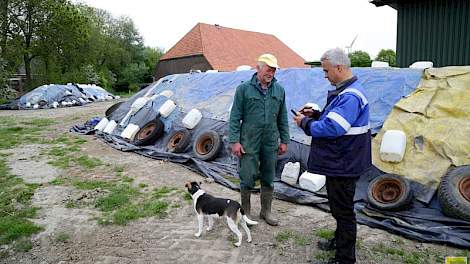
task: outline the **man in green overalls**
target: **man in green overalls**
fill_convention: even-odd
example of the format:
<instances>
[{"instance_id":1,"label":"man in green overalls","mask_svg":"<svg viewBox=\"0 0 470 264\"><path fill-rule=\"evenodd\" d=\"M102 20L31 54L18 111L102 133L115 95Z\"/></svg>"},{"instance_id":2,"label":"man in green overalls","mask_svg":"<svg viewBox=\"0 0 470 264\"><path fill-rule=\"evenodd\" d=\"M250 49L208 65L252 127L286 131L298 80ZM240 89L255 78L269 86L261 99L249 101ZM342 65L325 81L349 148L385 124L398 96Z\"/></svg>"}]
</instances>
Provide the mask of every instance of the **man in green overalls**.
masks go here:
<instances>
[{"instance_id":1,"label":"man in green overalls","mask_svg":"<svg viewBox=\"0 0 470 264\"><path fill-rule=\"evenodd\" d=\"M239 169L242 206L246 214L250 215L250 202L251 190L255 187L255 182L259 177L261 185L261 207L260 218L265 220L270 225L278 225L278 221L271 215L271 206L273 194L273 182L278 154L282 156L287 150L287 145L290 140L284 90L274 77L275 72L278 67L277 60L272 54L263 54L258 58L256 72L249 81L243 83L237 87L230 115L229 132L229 140L232 145L232 153L240 158L240 171Z\"/></svg>"}]
</instances>

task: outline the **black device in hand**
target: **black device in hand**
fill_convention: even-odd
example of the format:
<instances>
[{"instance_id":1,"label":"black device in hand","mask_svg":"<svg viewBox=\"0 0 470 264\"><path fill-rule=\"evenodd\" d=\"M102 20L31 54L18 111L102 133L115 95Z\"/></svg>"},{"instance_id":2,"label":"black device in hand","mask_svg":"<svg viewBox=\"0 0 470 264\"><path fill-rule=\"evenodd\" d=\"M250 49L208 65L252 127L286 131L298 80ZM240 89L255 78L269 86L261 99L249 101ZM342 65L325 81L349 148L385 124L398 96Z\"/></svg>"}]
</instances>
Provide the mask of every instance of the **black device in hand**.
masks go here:
<instances>
[{"instance_id":1,"label":"black device in hand","mask_svg":"<svg viewBox=\"0 0 470 264\"><path fill-rule=\"evenodd\" d=\"M296 117L298 114L295 110L291 109L291 111Z\"/></svg>"}]
</instances>

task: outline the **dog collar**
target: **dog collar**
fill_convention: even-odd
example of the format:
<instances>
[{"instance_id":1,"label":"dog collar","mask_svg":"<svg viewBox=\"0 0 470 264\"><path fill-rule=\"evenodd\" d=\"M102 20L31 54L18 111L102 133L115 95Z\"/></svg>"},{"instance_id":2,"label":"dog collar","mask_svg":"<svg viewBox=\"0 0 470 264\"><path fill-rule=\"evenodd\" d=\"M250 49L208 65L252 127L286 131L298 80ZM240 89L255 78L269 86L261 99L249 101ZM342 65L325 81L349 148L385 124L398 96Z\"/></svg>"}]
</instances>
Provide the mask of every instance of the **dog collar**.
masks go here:
<instances>
[{"instance_id":1,"label":"dog collar","mask_svg":"<svg viewBox=\"0 0 470 264\"><path fill-rule=\"evenodd\" d=\"M205 193L205 191L200 189L195 193L193 195L193 197L192 195L194 201L197 201L198 198Z\"/></svg>"}]
</instances>

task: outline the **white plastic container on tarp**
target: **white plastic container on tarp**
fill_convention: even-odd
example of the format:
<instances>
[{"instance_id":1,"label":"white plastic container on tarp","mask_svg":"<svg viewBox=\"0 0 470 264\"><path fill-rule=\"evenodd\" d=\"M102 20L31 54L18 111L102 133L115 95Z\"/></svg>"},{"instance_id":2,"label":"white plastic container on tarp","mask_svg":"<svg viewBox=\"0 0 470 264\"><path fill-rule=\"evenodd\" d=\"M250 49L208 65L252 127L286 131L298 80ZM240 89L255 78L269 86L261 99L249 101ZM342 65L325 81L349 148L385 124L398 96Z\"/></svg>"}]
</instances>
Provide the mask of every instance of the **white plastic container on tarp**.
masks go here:
<instances>
[{"instance_id":1,"label":"white plastic container on tarp","mask_svg":"<svg viewBox=\"0 0 470 264\"><path fill-rule=\"evenodd\" d=\"M174 101L169 99L170 100L165 101L165 102L159 109L160 115L165 118L169 116L174 110L176 107L176 103L175 105Z\"/></svg>"},{"instance_id":2,"label":"white plastic container on tarp","mask_svg":"<svg viewBox=\"0 0 470 264\"><path fill-rule=\"evenodd\" d=\"M57 108L59 105L59 103L55 101L52 103L52 107L55 108Z\"/></svg>"},{"instance_id":3,"label":"white plastic container on tarp","mask_svg":"<svg viewBox=\"0 0 470 264\"><path fill-rule=\"evenodd\" d=\"M300 168L300 164L299 162L291 163L293 162L289 162L285 164L283 170L281 174L281 181L282 181L291 185L296 185L297 181L299 177Z\"/></svg>"},{"instance_id":4,"label":"white plastic container on tarp","mask_svg":"<svg viewBox=\"0 0 470 264\"><path fill-rule=\"evenodd\" d=\"M33 107L33 109L38 109L39 107L39 105L38 104L34 104Z\"/></svg>"},{"instance_id":5,"label":"white plastic container on tarp","mask_svg":"<svg viewBox=\"0 0 470 264\"><path fill-rule=\"evenodd\" d=\"M104 118L102 118L98 124L94 127L94 129L99 131L103 131L104 129L107 125L109 121L105 116Z\"/></svg>"},{"instance_id":6,"label":"white plastic container on tarp","mask_svg":"<svg viewBox=\"0 0 470 264\"><path fill-rule=\"evenodd\" d=\"M326 181L326 177L323 175L318 174L310 173L306 171L299 178L299 184L302 189L307 190L312 192L316 192L320 190L325 185Z\"/></svg>"},{"instance_id":7,"label":"white plastic container on tarp","mask_svg":"<svg viewBox=\"0 0 470 264\"><path fill-rule=\"evenodd\" d=\"M419 61L415 62L409 66L409 68L418 69L423 69L432 68L433 66L433 62L429 61Z\"/></svg>"},{"instance_id":8,"label":"white plastic container on tarp","mask_svg":"<svg viewBox=\"0 0 470 264\"><path fill-rule=\"evenodd\" d=\"M383 135L381 144L380 149L380 157L382 161L391 162L401 162L403 158L406 148L406 135L403 131L399 130L387 130Z\"/></svg>"},{"instance_id":9,"label":"white plastic container on tarp","mask_svg":"<svg viewBox=\"0 0 470 264\"><path fill-rule=\"evenodd\" d=\"M28 101L25 105L26 108L30 108L31 107L31 103L29 102Z\"/></svg>"},{"instance_id":10,"label":"white plastic container on tarp","mask_svg":"<svg viewBox=\"0 0 470 264\"><path fill-rule=\"evenodd\" d=\"M202 118L202 114L199 110L194 108L195 109L190 110L190 112L183 118L182 123L187 129L192 129L199 123Z\"/></svg>"},{"instance_id":11,"label":"white plastic container on tarp","mask_svg":"<svg viewBox=\"0 0 470 264\"><path fill-rule=\"evenodd\" d=\"M388 68L390 67L388 62L378 61L372 61L371 67L374 68Z\"/></svg>"},{"instance_id":12,"label":"white plastic container on tarp","mask_svg":"<svg viewBox=\"0 0 470 264\"><path fill-rule=\"evenodd\" d=\"M116 121L112 120L110 121L109 121L107 125L104 129L103 132L108 134L112 134L112 133L117 126L117 125Z\"/></svg>"},{"instance_id":13,"label":"white plastic container on tarp","mask_svg":"<svg viewBox=\"0 0 470 264\"><path fill-rule=\"evenodd\" d=\"M131 140L133 140L135 136L140 129L141 128L137 125L130 123L132 124L127 125L125 129L122 131L121 136L122 137Z\"/></svg>"},{"instance_id":14,"label":"white plastic container on tarp","mask_svg":"<svg viewBox=\"0 0 470 264\"><path fill-rule=\"evenodd\" d=\"M164 96L168 98L171 98L169 97L173 96L173 92L170 90L165 90L160 93L158 94Z\"/></svg>"}]
</instances>

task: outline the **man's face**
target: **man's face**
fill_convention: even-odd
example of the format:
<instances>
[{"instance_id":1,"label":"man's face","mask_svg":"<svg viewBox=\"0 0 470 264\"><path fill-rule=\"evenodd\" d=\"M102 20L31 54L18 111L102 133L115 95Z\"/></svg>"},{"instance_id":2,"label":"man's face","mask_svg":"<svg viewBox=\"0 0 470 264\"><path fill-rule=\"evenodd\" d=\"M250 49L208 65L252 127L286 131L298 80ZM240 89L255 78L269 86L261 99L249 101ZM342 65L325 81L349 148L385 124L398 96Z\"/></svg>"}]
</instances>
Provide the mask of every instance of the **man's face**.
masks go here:
<instances>
[{"instance_id":1,"label":"man's face","mask_svg":"<svg viewBox=\"0 0 470 264\"><path fill-rule=\"evenodd\" d=\"M322 67L325 75L324 77L328 79L332 85L336 85L340 80L340 75L341 67L340 65L334 66L328 61L326 60L324 61L322 61Z\"/></svg>"},{"instance_id":2,"label":"man's face","mask_svg":"<svg viewBox=\"0 0 470 264\"><path fill-rule=\"evenodd\" d=\"M271 67L265 64L264 65L260 67L258 65L257 70L257 74L258 78L262 84L267 84L271 82L273 78L276 71L276 68Z\"/></svg>"}]
</instances>

